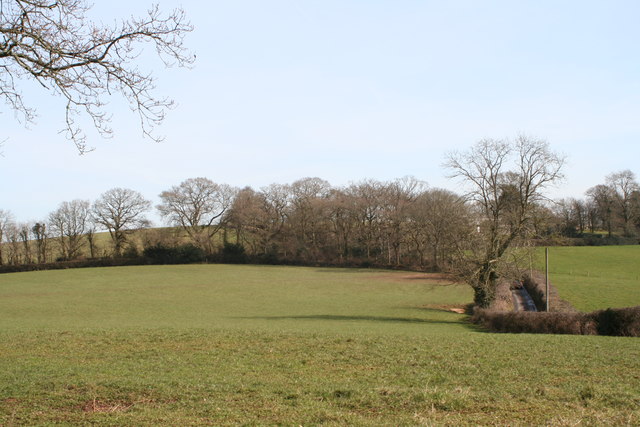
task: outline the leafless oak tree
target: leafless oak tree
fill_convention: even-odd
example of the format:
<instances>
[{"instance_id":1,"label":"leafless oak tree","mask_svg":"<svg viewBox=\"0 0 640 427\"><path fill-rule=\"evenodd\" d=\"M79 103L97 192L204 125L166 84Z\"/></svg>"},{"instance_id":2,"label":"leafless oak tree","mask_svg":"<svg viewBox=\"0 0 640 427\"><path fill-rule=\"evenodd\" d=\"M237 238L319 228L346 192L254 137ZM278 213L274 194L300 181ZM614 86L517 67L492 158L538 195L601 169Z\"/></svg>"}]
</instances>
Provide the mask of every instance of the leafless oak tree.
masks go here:
<instances>
[{"instance_id":1,"label":"leafless oak tree","mask_svg":"<svg viewBox=\"0 0 640 427\"><path fill-rule=\"evenodd\" d=\"M111 135L110 118L104 108L109 96L117 91L127 99L132 110L138 114L143 134L155 140L162 139L154 134L154 127L163 120L167 109L174 104L169 99L155 97L153 76L134 65L143 43L153 44L158 54L166 65L189 66L195 57L185 49L183 38L192 28L181 9L177 9L164 16L156 5L151 7L146 16L122 21L114 27L106 27L90 21L86 15L91 6L84 0L0 0L0 96L25 122L33 121L36 111L25 103L18 82L25 79L33 79L43 87L66 100L64 132L76 145L81 154L90 149L78 120L81 116L90 118L98 132L104 136Z\"/></svg>"},{"instance_id":2,"label":"leafless oak tree","mask_svg":"<svg viewBox=\"0 0 640 427\"><path fill-rule=\"evenodd\" d=\"M95 201L92 207L92 211L93 221L108 230L112 239L116 256L120 256L127 240L127 233L131 230L133 230L147 226L149 222L143 215L151 208L151 202L147 200L139 193L133 190L121 188L114 188L102 194L99 199Z\"/></svg>"},{"instance_id":3,"label":"leafless oak tree","mask_svg":"<svg viewBox=\"0 0 640 427\"><path fill-rule=\"evenodd\" d=\"M463 256L469 268L467 279L474 290L475 303L482 307L488 307L494 299L497 282L500 275L499 265L508 249L519 239L525 237L534 219L536 205L544 200L544 189L562 178L563 157L551 151L546 141L520 136L513 141L499 140L481 140L468 151L449 155L447 165L452 171L452 177L460 178L469 188L467 199L474 204L478 213L477 233L478 237L477 246Z\"/></svg>"},{"instance_id":4,"label":"leafless oak tree","mask_svg":"<svg viewBox=\"0 0 640 427\"><path fill-rule=\"evenodd\" d=\"M71 260L78 257L83 246L84 241L83 236L87 230L90 219L90 202L86 200L74 200L70 202L62 202L58 208L49 214L49 220L50 230L57 239L60 249L63 258Z\"/></svg>"},{"instance_id":5,"label":"leafless oak tree","mask_svg":"<svg viewBox=\"0 0 640 427\"><path fill-rule=\"evenodd\" d=\"M160 197L163 202L157 207L162 216L166 218L173 224L183 228L195 244L210 254L213 248L211 240L224 224L223 220L227 211L232 205L237 190L225 184L217 184L205 177L186 179L181 184L161 193Z\"/></svg>"}]
</instances>

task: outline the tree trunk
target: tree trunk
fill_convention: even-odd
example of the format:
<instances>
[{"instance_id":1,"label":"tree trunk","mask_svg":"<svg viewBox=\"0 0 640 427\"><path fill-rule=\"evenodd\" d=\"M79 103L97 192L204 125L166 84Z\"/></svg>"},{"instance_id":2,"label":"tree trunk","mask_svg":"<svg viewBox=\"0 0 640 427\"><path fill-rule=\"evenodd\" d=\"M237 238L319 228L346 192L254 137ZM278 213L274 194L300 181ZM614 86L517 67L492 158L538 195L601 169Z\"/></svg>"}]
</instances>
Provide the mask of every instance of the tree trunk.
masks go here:
<instances>
[{"instance_id":1,"label":"tree trunk","mask_svg":"<svg viewBox=\"0 0 640 427\"><path fill-rule=\"evenodd\" d=\"M472 286L474 291L474 304L482 308L490 308L490 307L495 299L497 283L498 276L489 263L482 266L481 270L478 274L476 283Z\"/></svg>"}]
</instances>

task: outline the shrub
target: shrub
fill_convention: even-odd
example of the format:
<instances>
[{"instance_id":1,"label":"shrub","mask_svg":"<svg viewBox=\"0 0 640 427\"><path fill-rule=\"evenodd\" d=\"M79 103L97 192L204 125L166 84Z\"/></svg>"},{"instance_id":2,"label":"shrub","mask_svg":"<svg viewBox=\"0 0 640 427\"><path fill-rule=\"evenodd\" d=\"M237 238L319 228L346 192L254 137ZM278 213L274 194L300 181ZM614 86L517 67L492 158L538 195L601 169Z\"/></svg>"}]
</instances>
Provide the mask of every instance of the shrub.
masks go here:
<instances>
[{"instance_id":1,"label":"shrub","mask_svg":"<svg viewBox=\"0 0 640 427\"><path fill-rule=\"evenodd\" d=\"M0 274L7 273L47 270L53 270L75 268L106 267L115 266L125 266L138 265L142 264L144 260L141 258L95 258L93 259L89 259L36 264L4 265L0 266Z\"/></svg>"},{"instance_id":2,"label":"shrub","mask_svg":"<svg viewBox=\"0 0 640 427\"><path fill-rule=\"evenodd\" d=\"M511 333L536 333L559 334L587 334L591 335L596 333L595 328L589 326L584 314L578 313L557 313L535 312L501 312L490 310L476 309L472 317L473 322L481 325L494 332Z\"/></svg>"},{"instance_id":3,"label":"shrub","mask_svg":"<svg viewBox=\"0 0 640 427\"><path fill-rule=\"evenodd\" d=\"M602 335L623 336L631 336L636 337L640 336L640 306L618 309L609 309L593 312L594 321L597 325L598 333Z\"/></svg>"},{"instance_id":4,"label":"shrub","mask_svg":"<svg viewBox=\"0 0 640 427\"><path fill-rule=\"evenodd\" d=\"M172 247L165 246L161 244L157 244L153 246L145 248L142 255L152 264L185 264L203 262L205 259L205 254L201 249L191 244L189 244Z\"/></svg>"},{"instance_id":5,"label":"shrub","mask_svg":"<svg viewBox=\"0 0 640 427\"><path fill-rule=\"evenodd\" d=\"M279 258L276 250L274 249L264 254L260 255L254 257L255 262L257 262L261 264L273 265L277 265L282 263L282 262Z\"/></svg>"},{"instance_id":6,"label":"shrub","mask_svg":"<svg viewBox=\"0 0 640 427\"><path fill-rule=\"evenodd\" d=\"M483 326L493 332L512 333L536 333L559 334L629 336L640 337L640 306L627 308L602 310L590 313L568 312L507 312L475 308L471 318L472 322Z\"/></svg>"},{"instance_id":7,"label":"shrub","mask_svg":"<svg viewBox=\"0 0 640 427\"><path fill-rule=\"evenodd\" d=\"M127 247L122 256L125 258L138 258L139 254L138 250L136 246L131 245Z\"/></svg>"},{"instance_id":8,"label":"shrub","mask_svg":"<svg viewBox=\"0 0 640 427\"><path fill-rule=\"evenodd\" d=\"M242 264L246 263L248 259L243 245L239 243L233 243L225 242L222 248L221 253L221 259L223 263L238 264Z\"/></svg>"}]
</instances>

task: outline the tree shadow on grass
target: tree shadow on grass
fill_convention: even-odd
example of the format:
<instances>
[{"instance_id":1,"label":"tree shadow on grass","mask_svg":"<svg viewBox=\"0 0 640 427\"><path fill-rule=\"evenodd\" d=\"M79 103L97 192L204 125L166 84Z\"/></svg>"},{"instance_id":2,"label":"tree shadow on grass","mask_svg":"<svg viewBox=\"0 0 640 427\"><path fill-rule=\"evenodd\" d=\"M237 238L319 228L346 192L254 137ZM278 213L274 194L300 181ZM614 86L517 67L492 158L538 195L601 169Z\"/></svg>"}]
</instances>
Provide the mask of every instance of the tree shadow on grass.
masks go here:
<instances>
[{"instance_id":1,"label":"tree shadow on grass","mask_svg":"<svg viewBox=\"0 0 640 427\"><path fill-rule=\"evenodd\" d=\"M371 269L364 267L352 266L354 267L318 267L314 269L314 272L321 273L330 273L334 274L338 272L341 273L368 273L366 272L374 273L378 273L380 270Z\"/></svg>"}]
</instances>

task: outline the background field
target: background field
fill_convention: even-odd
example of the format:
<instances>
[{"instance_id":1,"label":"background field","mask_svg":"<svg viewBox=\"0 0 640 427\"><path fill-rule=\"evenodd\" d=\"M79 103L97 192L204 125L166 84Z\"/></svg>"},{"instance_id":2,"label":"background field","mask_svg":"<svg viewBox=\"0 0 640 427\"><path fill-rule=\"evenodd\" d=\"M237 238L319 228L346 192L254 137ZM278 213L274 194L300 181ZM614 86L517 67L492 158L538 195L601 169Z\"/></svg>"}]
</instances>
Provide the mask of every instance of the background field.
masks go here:
<instances>
[{"instance_id":1,"label":"background field","mask_svg":"<svg viewBox=\"0 0 640 427\"><path fill-rule=\"evenodd\" d=\"M182 265L166 266L118 267L34 272L27 274L0 275L0 330L46 330L170 328L192 328L257 329L299 331L333 331L335 321L342 321L341 329L366 332L421 333L423 324L430 322L452 322L459 328L457 315L441 308L444 304L462 306L471 299L471 289L433 275L416 273L347 269L324 269L271 266ZM397 328L397 322L404 324L404 328Z\"/></svg>"},{"instance_id":2,"label":"background field","mask_svg":"<svg viewBox=\"0 0 640 427\"><path fill-rule=\"evenodd\" d=\"M635 306L640 305L640 245L628 246L572 247L549 247L550 259L550 281L557 287L560 297L570 302L573 306L582 311L591 311L599 309ZM536 264L542 272L544 268L544 249L540 248L537 254L538 258Z\"/></svg>"},{"instance_id":3,"label":"background field","mask_svg":"<svg viewBox=\"0 0 640 427\"><path fill-rule=\"evenodd\" d=\"M334 425L527 424L640 424L640 342L635 338L488 334L464 322L465 316L448 311L473 299L470 290L437 277L407 272L281 267L197 265L88 269L8 274L0 276L0 425L69 424L140 425L239 424Z\"/></svg>"}]
</instances>

